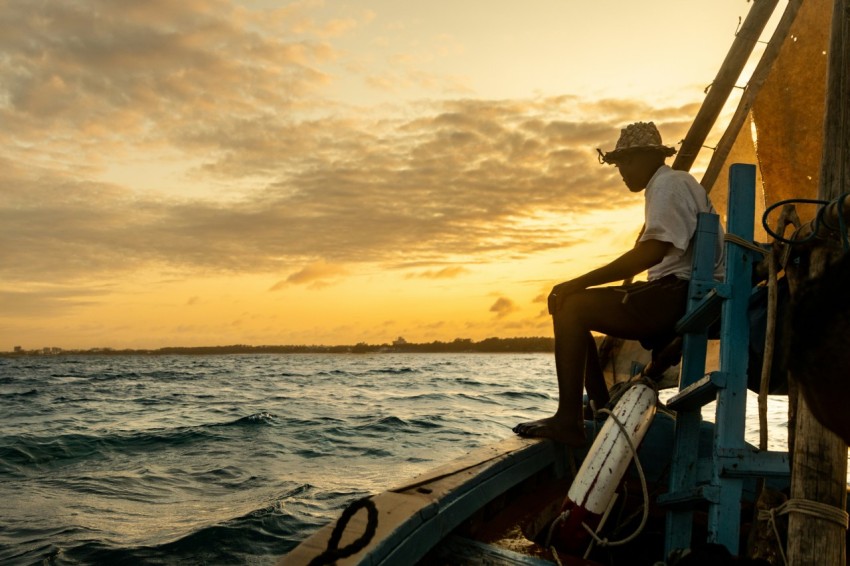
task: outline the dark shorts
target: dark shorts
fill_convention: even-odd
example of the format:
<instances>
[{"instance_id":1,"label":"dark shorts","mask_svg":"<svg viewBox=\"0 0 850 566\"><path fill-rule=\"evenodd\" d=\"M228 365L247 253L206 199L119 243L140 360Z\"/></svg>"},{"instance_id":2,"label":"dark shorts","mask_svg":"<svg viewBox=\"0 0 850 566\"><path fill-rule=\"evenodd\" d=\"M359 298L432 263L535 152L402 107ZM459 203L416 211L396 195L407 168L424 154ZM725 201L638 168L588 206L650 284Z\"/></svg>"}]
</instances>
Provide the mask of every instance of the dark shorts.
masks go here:
<instances>
[{"instance_id":1,"label":"dark shorts","mask_svg":"<svg viewBox=\"0 0 850 566\"><path fill-rule=\"evenodd\" d=\"M647 325L648 335L645 339L641 339L641 344L648 349L653 349L664 345L675 337L674 327L678 320L682 318L686 312L688 296L689 280L678 279L675 275L671 275L649 282L640 282L624 285L618 288L624 295L622 303L626 311L643 322Z\"/></svg>"},{"instance_id":2,"label":"dark shorts","mask_svg":"<svg viewBox=\"0 0 850 566\"><path fill-rule=\"evenodd\" d=\"M654 319L666 321L661 326L669 326L671 320L673 324L686 313L689 280L680 279L674 275L670 275L650 282L638 282L620 286L619 288L625 295L622 301L623 305L629 312L642 319Z\"/></svg>"}]
</instances>

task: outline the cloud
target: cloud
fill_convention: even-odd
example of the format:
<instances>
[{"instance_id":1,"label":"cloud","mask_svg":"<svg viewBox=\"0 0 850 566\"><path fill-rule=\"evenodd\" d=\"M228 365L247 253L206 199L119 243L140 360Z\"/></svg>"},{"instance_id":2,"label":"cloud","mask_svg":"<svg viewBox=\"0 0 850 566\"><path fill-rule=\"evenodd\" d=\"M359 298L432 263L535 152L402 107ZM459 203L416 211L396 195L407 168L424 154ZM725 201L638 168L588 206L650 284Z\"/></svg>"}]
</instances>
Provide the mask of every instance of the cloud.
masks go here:
<instances>
[{"instance_id":1,"label":"cloud","mask_svg":"<svg viewBox=\"0 0 850 566\"><path fill-rule=\"evenodd\" d=\"M269 290L274 291L279 290L290 284L302 285L306 284L313 288L317 288L329 285L335 280L349 272L343 266L328 264L325 260L320 260L304 267L304 268L290 275L284 280L278 282Z\"/></svg>"},{"instance_id":2,"label":"cloud","mask_svg":"<svg viewBox=\"0 0 850 566\"><path fill-rule=\"evenodd\" d=\"M261 121L235 122L232 129L216 131L221 122L207 124L210 139L221 136L228 153L198 173L206 182L225 183L260 174L269 179L264 188L234 201L190 200L140 194L116 184L44 165L6 160L0 170L0 235L5 243L0 268L5 279L39 278L39 272L65 277L85 277L158 264L185 271L272 272L296 263L324 258L334 264L365 262L442 262L451 255L482 259L490 255L520 257L581 242L584 235L571 227L568 219L584 213L635 204L641 198L623 190L615 172L595 164L594 147L611 147L624 115L604 124L564 120L564 115L583 111L582 102L555 100L535 101L447 101L413 119L378 123L350 118L284 125Z\"/></svg>"},{"instance_id":3,"label":"cloud","mask_svg":"<svg viewBox=\"0 0 850 566\"><path fill-rule=\"evenodd\" d=\"M654 119L668 141L683 135L694 108L656 108L629 100L586 100L576 96L506 100L456 99L419 101L391 114L349 109L322 98L331 64L344 53L328 40L370 21L367 12L325 21L311 15L309 1L270 11L251 10L224 0L151 1L126 5L101 0L73 3L9 0L0 23L0 141L5 149L0 162L0 281L9 286L118 279L136 270L154 270L173 275L223 273L288 273L294 265L305 266L275 285L323 285L345 275L341 267L365 262L420 270L412 276L442 278L461 275L461 267L434 268L462 258L466 264L522 257L583 242L587 233L572 226L570 220L586 213L639 203L640 198L624 190L615 170L597 165L595 147L612 148L622 125L636 119ZM182 175L162 176L155 192L135 190L103 174L112 165L135 160L152 171L162 164L186 163ZM200 187L191 197L181 194L178 183Z\"/></svg>"},{"instance_id":4,"label":"cloud","mask_svg":"<svg viewBox=\"0 0 850 566\"><path fill-rule=\"evenodd\" d=\"M23 291L12 291L0 289L0 303L4 316L28 318L42 315L47 311L53 316L59 316L65 314L74 309L94 304L101 296L106 295L108 291L102 289L76 288L68 286L46 285Z\"/></svg>"},{"instance_id":5,"label":"cloud","mask_svg":"<svg viewBox=\"0 0 850 566\"><path fill-rule=\"evenodd\" d=\"M190 200L135 193L117 184L97 181L95 176L68 173L64 168L5 160L0 169L0 235L5 243L0 268L5 279L39 278L44 272L63 277L92 277L155 264L186 271L267 273L322 257L332 264L359 263L443 262L449 256L483 259L489 255L520 257L581 242L585 235L570 226L569 218L589 212L639 203L640 197L623 190L614 170L598 166L593 153L595 146L610 147L625 116L614 116L609 123L566 121L565 116L585 113L585 104L570 98L523 101L452 101L437 103L414 119L376 122L351 118L289 124L236 120L231 127L220 131L221 121L205 124L208 139L220 138L229 151L197 173L199 182L224 183L258 175L269 179L263 188L234 201ZM647 110L630 106L630 115Z\"/></svg>"},{"instance_id":6,"label":"cloud","mask_svg":"<svg viewBox=\"0 0 850 566\"><path fill-rule=\"evenodd\" d=\"M294 9L267 20L261 12L253 12L224 0L192 0L176 3L159 0L136 2L131 6L102 0L36 3L12 0L4 4L4 17L0 29L0 113L5 128L14 130L15 138L22 141L44 139L43 132L50 130L52 143L96 159L99 144L112 143L129 150L141 142L154 147L180 144L183 135L223 115L249 117L286 112L296 100L305 101L330 79L320 66L337 56L329 44L317 36L313 38L297 37L292 30L301 16Z\"/></svg>"},{"instance_id":7,"label":"cloud","mask_svg":"<svg viewBox=\"0 0 850 566\"><path fill-rule=\"evenodd\" d=\"M412 273L407 275L406 278L410 279L414 278L433 279L449 279L458 277L469 272L469 270L463 267L457 266L451 266L436 270L427 270L422 272Z\"/></svg>"},{"instance_id":8,"label":"cloud","mask_svg":"<svg viewBox=\"0 0 850 566\"><path fill-rule=\"evenodd\" d=\"M496 313L497 318L503 318L518 310L519 310L512 300L504 297L499 297L489 310L491 312Z\"/></svg>"}]
</instances>

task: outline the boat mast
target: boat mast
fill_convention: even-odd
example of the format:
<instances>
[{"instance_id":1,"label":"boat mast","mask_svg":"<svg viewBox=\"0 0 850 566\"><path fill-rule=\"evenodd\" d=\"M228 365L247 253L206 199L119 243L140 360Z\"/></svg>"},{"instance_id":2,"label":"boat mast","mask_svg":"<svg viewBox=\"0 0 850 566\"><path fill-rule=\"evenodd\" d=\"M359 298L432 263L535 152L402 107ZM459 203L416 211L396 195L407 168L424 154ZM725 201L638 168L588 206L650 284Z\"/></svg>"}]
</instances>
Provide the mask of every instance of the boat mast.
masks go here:
<instances>
[{"instance_id":1,"label":"boat mast","mask_svg":"<svg viewBox=\"0 0 850 566\"><path fill-rule=\"evenodd\" d=\"M690 169L727 100L775 8L779 0L756 0L740 28L714 80L710 86L707 95L690 128L673 163L672 168L686 171Z\"/></svg>"},{"instance_id":2,"label":"boat mast","mask_svg":"<svg viewBox=\"0 0 850 566\"><path fill-rule=\"evenodd\" d=\"M725 165L731 150L750 111L761 88L767 79L774 62L779 54L803 0L790 0L768 44L746 86L736 111L719 141L701 181L706 191L710 192Z\"/></svg>"}]
</instances>

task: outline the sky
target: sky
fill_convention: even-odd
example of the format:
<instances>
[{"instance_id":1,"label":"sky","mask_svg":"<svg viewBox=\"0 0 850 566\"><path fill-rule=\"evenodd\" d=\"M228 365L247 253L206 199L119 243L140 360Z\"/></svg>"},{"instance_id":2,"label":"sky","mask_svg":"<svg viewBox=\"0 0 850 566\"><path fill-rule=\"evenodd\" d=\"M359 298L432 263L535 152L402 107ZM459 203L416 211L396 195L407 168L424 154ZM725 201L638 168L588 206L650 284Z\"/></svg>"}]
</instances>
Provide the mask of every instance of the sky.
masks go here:
<instances>
[{"instance_id":1,"label":"sky","mask_svg":"<svg viewBox=\"0 0 850 566\"><path fill-rule=\"evenodd\" d=\"M158 348L163 346L388 343L401 336L411 342L552 335L544 299L552 285L608 262L631 247L642 222L642 195L627 192L614 169L597 163L596 148L612 149L622 127L631 122L654 120L669 145L682 140L751 3L744 0L525 0L350 0L265 1L261 0L64 0L0 0L0 327L0 351L42 348Z\"/></svg>"}]
</instances>

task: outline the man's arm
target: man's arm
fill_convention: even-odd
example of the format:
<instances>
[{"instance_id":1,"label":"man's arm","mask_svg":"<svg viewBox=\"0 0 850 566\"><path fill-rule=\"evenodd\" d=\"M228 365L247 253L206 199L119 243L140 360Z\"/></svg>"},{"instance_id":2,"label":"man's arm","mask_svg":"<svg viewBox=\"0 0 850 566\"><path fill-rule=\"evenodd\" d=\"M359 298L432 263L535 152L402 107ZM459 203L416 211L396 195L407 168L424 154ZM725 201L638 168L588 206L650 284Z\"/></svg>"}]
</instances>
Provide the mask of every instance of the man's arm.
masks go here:
<instances>
[{"instance_id":1,"label":"man's arm","mask_svg":"<svg viewBox=\"0 0 850 566\"><path fill-rule=\"evenodd\" d=\"M651 239L640 242L633 248L608 264L571 280L559 284L554 287L549 298L550 312L555 312L560 306L561 301L565 296L590 287L623 280L632 277L661 262L672 246L671 243Z\"/></svg>"}]
</instances>

